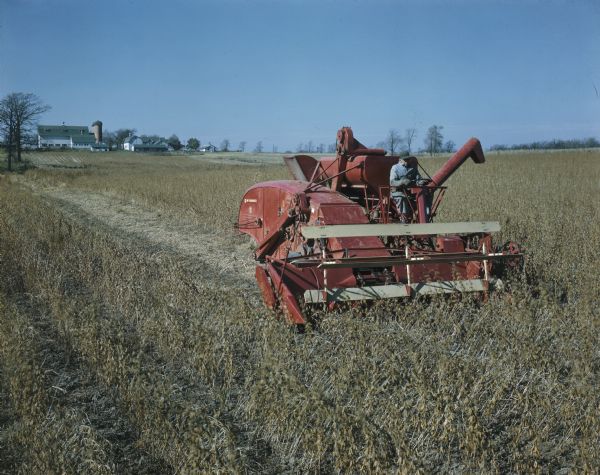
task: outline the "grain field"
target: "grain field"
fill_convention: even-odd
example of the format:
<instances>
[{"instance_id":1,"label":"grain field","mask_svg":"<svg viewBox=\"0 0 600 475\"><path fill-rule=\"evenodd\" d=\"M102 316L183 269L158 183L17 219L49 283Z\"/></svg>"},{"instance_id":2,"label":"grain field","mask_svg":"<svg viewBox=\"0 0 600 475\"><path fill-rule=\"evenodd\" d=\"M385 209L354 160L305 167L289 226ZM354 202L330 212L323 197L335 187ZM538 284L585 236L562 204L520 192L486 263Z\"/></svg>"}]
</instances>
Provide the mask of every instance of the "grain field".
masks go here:
<instances>
[{"instance_id":1,"label":"grain field","mask_svg":"<svg viewBox=\"0 0 600 475\"><path fill-rule=\"evenodd\" d=\"M527 256L525 270L509 282L510 292L495 294L487 304L451 299L379 304L360 314L356 310L326 316L318 327L299 335L263 307L254 284L251 243L232 228L244 189L258 181L287 178L287 171L273 158L261 163L260 157L147 156L119 153L28 157L36 166L0 180L0 473L256 473L577 472L594 472L600 465L600 200L600 153L583 151L546 154L490 154L484 165L467 164L452 177L438 221L497 220L503 225L498 241L513 240L523 243ZM423 165L433 172L444 159L423 159Z\"/></svg>"}]
</instances>

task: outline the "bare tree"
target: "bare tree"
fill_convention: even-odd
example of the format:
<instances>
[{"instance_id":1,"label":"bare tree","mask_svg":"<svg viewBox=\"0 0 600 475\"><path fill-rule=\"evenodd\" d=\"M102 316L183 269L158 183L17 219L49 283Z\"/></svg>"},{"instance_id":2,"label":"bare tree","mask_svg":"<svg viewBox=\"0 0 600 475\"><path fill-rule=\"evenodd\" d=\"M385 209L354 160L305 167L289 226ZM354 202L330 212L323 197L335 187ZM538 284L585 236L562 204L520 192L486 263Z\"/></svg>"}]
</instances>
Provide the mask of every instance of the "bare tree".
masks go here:
<instances>
[{"instance_id":1,"label":"bare tree","mask_svg":"<svg viewBox=\"0 0 600 475\"><path fill-rule=\"evenodd\" d=\"M34 125L34 121L42 114L50 110L50 106L43 104L39 98L34 94L30 93L11 93L4 97L0 102L0 131L2 134L7 148L8 156L8 169L12 170L12 161L13 156L17 162L21 161L22 146L30 130Z\"/></svg>"},{"instance_id":2,"label":"bare tree","mask_svg":"<svg viewBox=\"0 0 600 475\"><path fill-rule=\"evenodd\" d=\"M220 150L224 152L228 152L229 150L230 142L228 139L224 139L221 143L220 146Z\"/></svg>"},{"instance_id":3,"label":"bare tree","mask_svg":"<svg viewBox=\"0 0 600 475\"><path fill-rule=\"evenodd\" d=\"M15 125L15 116L13 108L7 104L7 98L4 98L0 104L0 131L3 137L3 141L7 151L7 167L10 172L12 169L12 161L15 143L14 129Z\"/></svg>"},{"instance_id":4,"label":"bare tree","mask_svg":"<svg viewBox=\"0 0 600 475\"><path fill-rule=\"evenodd\" d=\"M244 152L246 147L246 141L241 141L239 144L238 149L240 152Z\"/></svg>"},{"instance_id":5,"label":"bare tree","mask_svg":"<svg viewBox=\"0 0 600 475\"><path fill-rule=\"evenodd\" d=\"M417 129L413 127L406 129L404 139L405 142L407 147L407 151L410 156L411 150L411 146L417 135Z\"/></svg>"},{"instance_id":6,"label":"bare tree","mask_svg":"<svg viewBox=\"0 0 600 475\"><path fill-rule=\"evenodd\" d=\"M454 142L451 140L447 140L449 141L446 141L443 148L445 152L451 153L455 151L456 150L456 146Z\"/></svg>"},{"instance_id":7,"label":"bare tree","mask_svg":"<svg viewBox=\"0 0 600 475\"><path fill-rule=\"evenodd\" d=\"M336 151L336 144L334 143L327 145L327 152L330 153L335 153Z\"/></svg>"},{"instance_id":8,"label":"bare tree","mask_svg":"<svg viewBox=\"0 0 600 475\"><path fill-rule=\"evenodd\" d=\"M426 151L431 155L442 151L443 139L442 130L444 126L432 125L428 130L424 142Z\"/></svg>"},{"instance_id":9,"label":"bare tree","mask_svg":"<svg viewBox=\"0 0 600 475\"><path fill-rule=\"evenodd\" d=\"M391 155L395 155L397 150L399 152L403 139L398 132L394 129L390 129L387 136L385 141L387 149Z\"/></svg>"},{"instance_id":10,"label":"bare tree","mask_svg":"<svg viewBox=\"0 0 600 475\"><path fill-rule=\"evenodd\" d=\"M255 147L254 151L257 153L262 153L263 151L263 146L262 141L258 141Z\"/></svg>"},{"instance_id":11,"label":"bare tree","mask_svg":"<svg viewBox=\"0 0 600 475\"><path fill-rule=\"evenodd\" d=\"M103 132L103 141L106 143L109 150L112 150L114 145L115 145L116 141L115 133L107 130L106 130L104 131Z\"/></svg>"}]
</instances>

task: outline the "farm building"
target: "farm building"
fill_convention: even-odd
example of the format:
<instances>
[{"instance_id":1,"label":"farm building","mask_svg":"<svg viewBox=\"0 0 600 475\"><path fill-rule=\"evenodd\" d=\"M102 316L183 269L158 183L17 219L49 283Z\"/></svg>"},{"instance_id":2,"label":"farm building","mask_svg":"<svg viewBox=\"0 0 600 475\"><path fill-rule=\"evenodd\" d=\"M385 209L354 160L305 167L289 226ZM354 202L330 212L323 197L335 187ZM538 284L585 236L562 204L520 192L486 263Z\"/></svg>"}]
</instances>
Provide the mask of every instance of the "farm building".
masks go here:
<instances>
[{"instance_id":1,"label":"farm building","mask_svg":"<svg viewBox=\"0 0 600 475\"><path fill-rule=\"evenodd\" d=\"M201 146L199 149L199 151L204 152L218 152L217 147L209 143L209 144L205 146Z\"/></svg>"},{"instance_id":2,"label":"farm building","mask_svg":"<svg viewBox=\"0 0 600 475\"><path fill-rule=\"evenodd\" d=\"M169 148L167 144L161 141L155 142L144 143L140 137L133 135L126 138L123 144L124 150L135 152L165 152L169 150Z\"/></svg>"},{"instance_id":3,"label":"farm building","mask_svg":"<svg viewBox=\"0 0 600 475\"><path fill-rule=\"evenodd\" d=\"M140 145L143 143L141 138L137 136L133 135L131 135L126 138L123 143L123 149L129 151L134 151L136 145Z\"/></svg>"},{"instance_id":4,"label":"farm building","mask_svg":"<svg viewBox=\"0 0 600 475\"><path fill-rule=\"evenodd\" d=\"M39 125L37 129L38 133L38 137L37 142L38 148L57 148L88 149L98 151L108 150L107 145L102 142L102 124L99 120L92 124L92 132L87 126L75 125Z\"/></svg>"},{"instance_id":5,"label":"farm building","mask_svg":"<svg viewBox=\"0 0 600 475\"><path fill-rule=\"evenodd\" d=\"M134 151L139 152L165 152L169 151L169 147L166 143L162 142L157 142L155 143L143 143L139 145L134 145Z\"/></svg>"}]
</instances>

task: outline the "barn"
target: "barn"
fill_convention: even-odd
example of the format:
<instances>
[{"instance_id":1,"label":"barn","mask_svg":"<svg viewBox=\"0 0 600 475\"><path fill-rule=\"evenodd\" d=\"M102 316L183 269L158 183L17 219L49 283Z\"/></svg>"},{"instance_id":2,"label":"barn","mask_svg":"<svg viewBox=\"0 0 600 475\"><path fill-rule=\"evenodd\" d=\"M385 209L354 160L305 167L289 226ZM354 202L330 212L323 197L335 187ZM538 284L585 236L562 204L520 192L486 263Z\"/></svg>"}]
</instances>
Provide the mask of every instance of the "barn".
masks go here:
<instances>
[{"instance_id":1,"label":"barn","mask_svg":"<svg viewBox=\"0 0 600 475\"><path fill-rule=\"evenodd\" d=\"M38 125L37 130L38 138L37 142L38 148L50 148L91 149L100 149L104 150L108 148L102 141L102 124L99 120L92 124L93 132L87 126L79 125L67 125L63 123L62 125Z\"/></svg>"}]
</instances>

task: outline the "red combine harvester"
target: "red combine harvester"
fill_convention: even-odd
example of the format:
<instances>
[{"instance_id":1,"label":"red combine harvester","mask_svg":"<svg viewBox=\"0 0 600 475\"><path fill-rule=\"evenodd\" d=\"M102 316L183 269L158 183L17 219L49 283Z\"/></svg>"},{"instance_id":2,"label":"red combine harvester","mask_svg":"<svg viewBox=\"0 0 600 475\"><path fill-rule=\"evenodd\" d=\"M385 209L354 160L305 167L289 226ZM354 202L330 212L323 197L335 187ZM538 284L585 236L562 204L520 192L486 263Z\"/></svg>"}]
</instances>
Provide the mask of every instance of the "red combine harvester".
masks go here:
<instances>
[{"instance_id":1,"label":"red combine harvester","mask_svg":"<svg viewBox=\"0 0 600 475\"><path fill-rule=\"evenodd\" d=\"M295 324L307 323L301 307L319 304L332 309L339 303L461 292L478 292L485 297L497 280L498 260L514 265L522 256L516 243L508 243L500 249L493 250L491 233L501 230L498 222L433 223L434 218L446 190L444 183L470 156L476 164L486 161L479 140L472 138L431 177L401 189L409 209L399 210L390 190L390 171L400 157L387 155L384 150L367 148L354 138L350 127L338 130L336 156L317 159L305 154L283 158L295 180L268 181L256 184L247 190L240 205L237 227L256 241L256 278L267 307L274 309L281 308L289 321ZM419 165L416 157L406 157L406 164L415 168Z\"/></svg>"}]
</instances>

